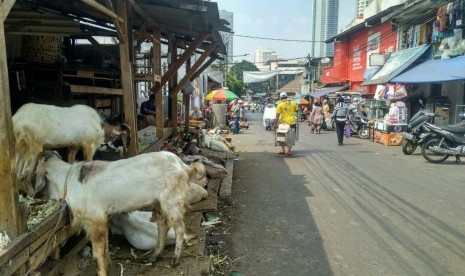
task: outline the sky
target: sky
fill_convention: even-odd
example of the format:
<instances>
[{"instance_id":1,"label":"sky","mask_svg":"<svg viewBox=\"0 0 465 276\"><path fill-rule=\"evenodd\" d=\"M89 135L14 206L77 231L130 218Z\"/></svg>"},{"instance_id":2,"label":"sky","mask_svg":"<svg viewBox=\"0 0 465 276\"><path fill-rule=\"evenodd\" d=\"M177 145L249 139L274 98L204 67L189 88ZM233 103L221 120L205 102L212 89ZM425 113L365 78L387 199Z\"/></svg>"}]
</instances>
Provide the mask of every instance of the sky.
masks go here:
<instances>
[{"instance_id":1,"label":"sky","mask_svg":"<svg viewBox=\"0 0 465 276\"><path fill-rule=\"evenodd\" d=\"M218 10L226 10L234 13L234 33L240 35L258 37L299 40L311 40L311 22L313 0L212 0L212 2L218 2ZM234 57L234 61L240 61L244 59L252 62L256 47L269 48L276 51L278 56L289 59L305 57L311 52L311 43L307 42L288 42L256 39L234 36L233 52L233 56L248 54L248 56ZM356 0L340 0L339 9L339 30L343 29L354 17L355 13Z\"/></svg>"}]
</instances>

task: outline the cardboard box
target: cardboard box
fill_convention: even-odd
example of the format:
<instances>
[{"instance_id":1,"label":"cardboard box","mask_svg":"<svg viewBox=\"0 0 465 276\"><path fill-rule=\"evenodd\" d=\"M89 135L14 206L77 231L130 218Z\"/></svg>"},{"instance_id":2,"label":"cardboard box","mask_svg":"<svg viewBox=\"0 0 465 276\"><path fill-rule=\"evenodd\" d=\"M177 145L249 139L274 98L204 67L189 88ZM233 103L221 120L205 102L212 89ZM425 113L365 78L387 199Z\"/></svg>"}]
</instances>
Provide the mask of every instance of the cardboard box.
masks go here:
<instances>
[{"instance_id":1,"label":"cardboard box","mask_svg":"<svg viewBox=\"0 0 465 276\"><path fill-rule=\"evenodd\" d=\"M388 146L397 146L402 145L403 140L403 136L401 134L395 133L380 133L380 138L378 142Z\"/></svg>"}]
</instances>

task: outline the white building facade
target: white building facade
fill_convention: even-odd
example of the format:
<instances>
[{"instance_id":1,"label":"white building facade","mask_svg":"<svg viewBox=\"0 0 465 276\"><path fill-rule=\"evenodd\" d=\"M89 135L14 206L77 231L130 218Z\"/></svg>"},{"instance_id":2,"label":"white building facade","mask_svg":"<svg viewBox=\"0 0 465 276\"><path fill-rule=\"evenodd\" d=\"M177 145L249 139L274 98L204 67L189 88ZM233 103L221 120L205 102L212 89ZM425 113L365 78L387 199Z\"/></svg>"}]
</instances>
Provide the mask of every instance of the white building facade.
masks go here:
<instances>
[{"instance_id":1,"label":"white building facade","mask_svg":"<svg viewBox=\"0 0 465 276\"><path fill-rule=\"evenodd\" d=\"M271 70L269 61L274 60L278 60L278 56L277 54L274 50L266 48L258 48L255 50L254 63L260 71L267 71Z\"/></svg>"}]
</instances>

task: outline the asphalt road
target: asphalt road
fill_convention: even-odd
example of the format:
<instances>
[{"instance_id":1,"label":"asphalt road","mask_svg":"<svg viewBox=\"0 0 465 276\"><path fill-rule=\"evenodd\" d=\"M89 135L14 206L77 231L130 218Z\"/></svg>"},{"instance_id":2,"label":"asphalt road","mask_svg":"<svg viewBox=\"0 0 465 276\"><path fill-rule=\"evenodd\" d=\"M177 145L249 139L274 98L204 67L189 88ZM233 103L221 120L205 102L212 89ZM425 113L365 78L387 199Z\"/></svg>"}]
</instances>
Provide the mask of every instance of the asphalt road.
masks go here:
<instances>
[{"instance_id":1,"label":"asphalt road","mask_svg":"<svg viewBox=\"0 0 465 276\"><path fill-rule=\"evenodd\" d=\"M236 220L225 240L231 244L231 254L241 260L237 270L246 275L445 275L465 275L465 163L457 165L452 158L443 164L432 164L423 159L419 150L410 156L403 155L400 147L391 147L354 137L345 140L345 146L337 146L336 133L324 131L320 134L311 134L306 123L301 123L300 138L291 157L284 157L277 154L278 148L274 146L274 132L265 130L262 121L262 113L246 112L251 128L231 137L239 155L234 165L233 186L234 214Z\"/></svg>"}]
</instances>

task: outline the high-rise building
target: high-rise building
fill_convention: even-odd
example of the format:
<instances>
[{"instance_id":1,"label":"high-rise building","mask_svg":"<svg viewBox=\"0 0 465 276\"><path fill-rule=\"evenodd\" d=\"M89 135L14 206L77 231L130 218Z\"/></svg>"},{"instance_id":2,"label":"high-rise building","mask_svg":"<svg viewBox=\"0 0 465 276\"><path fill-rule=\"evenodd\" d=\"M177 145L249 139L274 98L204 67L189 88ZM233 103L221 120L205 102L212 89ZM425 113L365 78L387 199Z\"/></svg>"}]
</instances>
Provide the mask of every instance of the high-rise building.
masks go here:
<instances>
[{"instance_id":1,"label":"high-rise building","mask_svg":"<svg viewBox=\"0 0 465 276\"><path fill-rule=\"evenodd\" d=\"M334 52L334 43L325 44L324 42L326 39L337 35L338 28L339 0L314 0L313 3L312 41L312 46L311 53L312 57L318 58L325 57L329 57L333 56Z\"/></svg>"},{"instance_id":2,"label":"high-rise building","mask_svg":"<svg viewBox=\"0 0 465 276\"><path fill-rule=\"evenodd\" d=\"M260 71L269 71L270 69L270 65L269 61L271 60L275 60L275 62L278 58L277 54L274 50L262 48L257 48L255 51L254 63Z\"/></svg>"},{"instance_id":3,"label":"high-rise building","mask_svg":"<svg viewBox=\"0 0 465 276\"><path fill-rule=\"evenodd\" d=\"M356 18L363 18L364 13L364 9L373 1L371 0L357 0L356 13Z\"/></svg>"},{"instance_id":4,"label":"high-rise building","mask_svg":"<svg viewBox=\"0 0 465 276\"><path fill-rule=\"evenodd\" d=\"M226 47L227 54L227 58L228 62L232 63L233 61L233 34L231 33L221 32L221 35L223 39L223 41ZM219 13L220 19L226 20L229 24L229 28L230 28L232 33L234 31L233 22L233 13L225 10L220 10Z\"/></svg>"}]
</instances>

